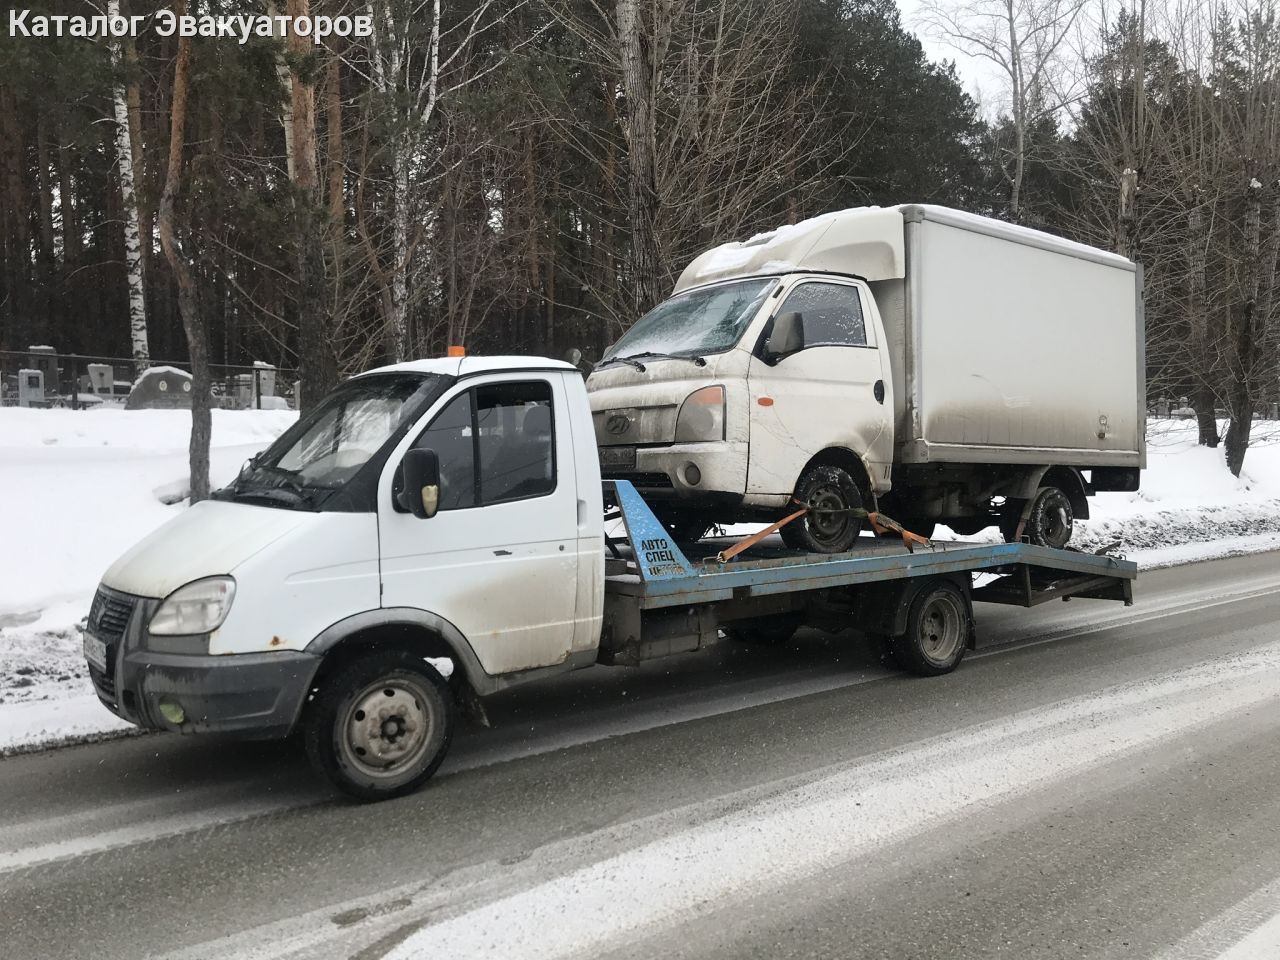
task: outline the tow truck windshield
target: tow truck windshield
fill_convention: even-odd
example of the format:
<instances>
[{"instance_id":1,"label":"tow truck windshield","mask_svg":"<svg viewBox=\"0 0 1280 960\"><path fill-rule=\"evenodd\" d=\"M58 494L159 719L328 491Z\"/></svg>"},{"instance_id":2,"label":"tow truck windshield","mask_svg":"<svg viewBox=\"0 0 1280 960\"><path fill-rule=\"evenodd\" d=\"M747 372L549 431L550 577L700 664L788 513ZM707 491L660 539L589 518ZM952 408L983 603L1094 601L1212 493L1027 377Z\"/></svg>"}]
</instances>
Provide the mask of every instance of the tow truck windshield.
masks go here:
<instances>
[{"instance_id":1,"label":"tow truck windshield","mask_svg":"<svg viewBox=\"0 0 1280 960\"><path fill-rule=\"evenodd\" d=\"M442 376L416 373L390 373L357 377L340 386L261 453L246 463L236 481L216 495L221 499L246 500L293 509L314 510L361 471L400 428L414 421L444 385Z\"/></svg>"}]
</instances>

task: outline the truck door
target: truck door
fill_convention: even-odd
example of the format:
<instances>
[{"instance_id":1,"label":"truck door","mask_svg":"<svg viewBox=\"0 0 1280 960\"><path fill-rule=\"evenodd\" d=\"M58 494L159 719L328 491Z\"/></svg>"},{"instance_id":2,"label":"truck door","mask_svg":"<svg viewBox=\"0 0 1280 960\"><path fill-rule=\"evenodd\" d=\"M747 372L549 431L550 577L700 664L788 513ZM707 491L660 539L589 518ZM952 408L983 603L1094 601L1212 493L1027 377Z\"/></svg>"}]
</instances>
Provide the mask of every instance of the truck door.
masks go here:
<instances>
[{"instance_id":1,"label":"truck door","mask_svg":"<svg viewBox=\"0 0 1280 960\"><path fill-rule=\"evenodd\" d=\"M749 367L749 392L751 407L748 495L790 495L807 460L827 447L843 447L872 462L873 485L892 460L892 431L886 429L891 421L892 399L887 367L883 366L872 316L864 304L864 292L855 281L803 279L792 287L775 310L774 317L795 311L803 317L804 349L770 365L756 350Z\"/></svg>"},{"instance_id":2,"label":"truck door","mask_svg":"<svg viewBox=\"0 0 1280 960\"><path fill-rule=\"evenodd\" d=\"M394 497L401 451L389 461L381 486L379 521L383 606L420 608L447 619L466 637L487 673L498 674L559 663L568 657L573 640L578 587L577 496L574 458L563 379L558 373L520 375L462 380L439 402L418 435L407 445L433 449L440 459L440 512L425 521L399 509Z\"/></svg>"}]
</instances>

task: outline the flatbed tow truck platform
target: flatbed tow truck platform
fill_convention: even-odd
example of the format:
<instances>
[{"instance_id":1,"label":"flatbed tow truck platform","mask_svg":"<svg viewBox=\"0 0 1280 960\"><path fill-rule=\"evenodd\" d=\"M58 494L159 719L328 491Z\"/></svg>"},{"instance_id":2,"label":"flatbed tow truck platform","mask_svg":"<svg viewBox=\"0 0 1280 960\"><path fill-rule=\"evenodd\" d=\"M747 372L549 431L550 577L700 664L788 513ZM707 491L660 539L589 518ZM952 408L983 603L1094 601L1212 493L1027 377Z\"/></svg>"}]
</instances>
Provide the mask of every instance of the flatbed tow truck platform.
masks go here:
<instances>
[{"instance_id":1,"label":"flatbed tow truck platform","mask_svg":"<svg viewBox=\"0 0 1280 960\"><path fill-rule=\"evenodd\" d=\"M778 639L806 623L833 631L853 626L878 636L906 655L896 658L915 673L936 674L951 670L976 639L972 610L973 600L1031 607L1054 599L1089 598L1132 603L1137 564L1117 557L1018 543L971 543L940 541L909 547L897 538L863 536L856 550L839 554L815 554L790 551L773 535L730 560L722 559L733 539L707 539L678 545L628 481L605 481L606 519L614 528L607 537L605 622L599 662L627 664L697 649L730 635ZM958 626L964 640L956 649L954 630Z\"/></svg>"}]
</instances>

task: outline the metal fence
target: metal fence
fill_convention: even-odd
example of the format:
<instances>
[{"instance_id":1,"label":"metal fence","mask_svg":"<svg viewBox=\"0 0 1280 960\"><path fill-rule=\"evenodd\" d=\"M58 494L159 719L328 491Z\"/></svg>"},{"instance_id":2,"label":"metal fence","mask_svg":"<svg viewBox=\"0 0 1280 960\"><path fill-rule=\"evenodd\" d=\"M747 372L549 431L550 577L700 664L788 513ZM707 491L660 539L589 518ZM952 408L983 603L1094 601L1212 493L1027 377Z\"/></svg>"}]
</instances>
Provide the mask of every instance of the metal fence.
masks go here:
<instances>
[{"instance_id":1,"label":"metal fence","mask_svg":"<svg viewBox=\"0 0 1280 960\"><path fill-rule=\"evenodd\" d=\"M137 408L184 408L190 406L190 376L187 363L153 360L142 376L136 375L134 361L129 358L60 353L51 347L37 346L24 351L0 351L0 406L56 407L82 409L106 406ZM260 362L250 365L211 364L213 403L217 409L296 409L297 371Z\"/></svg>"}]
</instances>

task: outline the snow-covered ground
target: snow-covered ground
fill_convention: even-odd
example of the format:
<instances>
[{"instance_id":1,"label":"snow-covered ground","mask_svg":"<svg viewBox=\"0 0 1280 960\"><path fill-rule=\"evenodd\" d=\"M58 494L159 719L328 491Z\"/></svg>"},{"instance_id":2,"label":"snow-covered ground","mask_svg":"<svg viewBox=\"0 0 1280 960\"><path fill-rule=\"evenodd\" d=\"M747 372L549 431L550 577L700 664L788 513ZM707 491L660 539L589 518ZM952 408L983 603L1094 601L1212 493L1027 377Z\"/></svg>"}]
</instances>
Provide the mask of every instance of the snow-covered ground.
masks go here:
<instances>
[{"instance_id":1,"label":"snow-covered ground","mask_svg":"<svg viewBox=\"0 0 1280 960\"><path fill-rule=\"evenodd\" d=\"M87 615L92 595L103 572L128 546L181 510L188 483L187 458L191 414L185 411L100 409L84 411L0 408L0 753L72 737L78 739L115 732L126 727L98 703L87 676L75 623ZM213 411L211 470L214 485L229 483L244 460L268 444L297 418L291 411Z\"/></svg>"},{"instance_id":2,"label":"snow-covered ground","mask_svg":"<svg viewBox=\"0 0 1280 960\"><path fill-rule=\"evenodd\" d=\"M127 728L96 701L87 677L74 624L86 615L99 576L125 548L184 508L189 414L181 411L27 410L0 408L0 755L63 740L115 735ZM1138 494L1101 494L1092 502L1092 519L1082 524L1073 544L1091 550L1119 541L1117 551L1149 567L1280 547L1280 422L1258 422L1241 479L1227 472L1220 451L1197 447L1192 421L1153 420L1149 430L1149 466ZM215 411L212 460L215 485L231 480L241 463L292 424L295 413L271 411ZM998 539L991 529L971 539Z\"/></svg>"}]
</instances>

